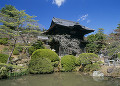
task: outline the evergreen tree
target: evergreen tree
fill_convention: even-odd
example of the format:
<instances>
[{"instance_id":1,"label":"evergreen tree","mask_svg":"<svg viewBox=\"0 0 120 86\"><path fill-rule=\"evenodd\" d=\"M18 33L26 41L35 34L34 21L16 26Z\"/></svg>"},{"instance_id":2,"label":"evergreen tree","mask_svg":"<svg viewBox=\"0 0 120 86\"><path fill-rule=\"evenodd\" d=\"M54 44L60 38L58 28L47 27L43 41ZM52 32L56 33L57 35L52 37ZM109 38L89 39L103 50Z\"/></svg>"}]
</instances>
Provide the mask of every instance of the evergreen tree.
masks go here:
<instances>
[{"instance_id":1,"label":"evergreen tree","mask_svg":"<svg viewBox=\"0 0 120 86\"><path fill-rule=\"evenodd\" d=\"M98 32L94 35L94 34L89 35L87 38L88 44L86 46L86 51L90 53L99 53L100 50L104 47L105 47L106 42L105 44L106 36L104 33L104 29L103 28L99 28Z\"/></svg>"},{"instance_id":2,"label":"evergreen tree","mask_svg":"<svg viewBox=\"0 0 120 86\"><path fill-rule=\"evenodd\" d=\"M33 28L40 28L37 26L33 24L36 22L38 22L32 18L36 18L33 16L29 16L31 15L26 14L24 10L20 10L20 11L15 8L15 7L11 5L7 5L1 9L0 12L0 23L2 23L2 25L0 25L0 31L3 33L5 33L11 36L12 38L13 40L14 38L14 43L13 48L9 57L7 63L9 63L9 60L12 55L13 52L15 48L16 42L18 37L16 36L21 36L25 44L26 45L27 45L27 41L23 38L22 34L20 34L20 32L21 28L25 27L25 28L29 26L31 26ZM13 30L15 31L12 31ZM27 48L26 49L27 51Z\"/></svg>"}]
</instances>

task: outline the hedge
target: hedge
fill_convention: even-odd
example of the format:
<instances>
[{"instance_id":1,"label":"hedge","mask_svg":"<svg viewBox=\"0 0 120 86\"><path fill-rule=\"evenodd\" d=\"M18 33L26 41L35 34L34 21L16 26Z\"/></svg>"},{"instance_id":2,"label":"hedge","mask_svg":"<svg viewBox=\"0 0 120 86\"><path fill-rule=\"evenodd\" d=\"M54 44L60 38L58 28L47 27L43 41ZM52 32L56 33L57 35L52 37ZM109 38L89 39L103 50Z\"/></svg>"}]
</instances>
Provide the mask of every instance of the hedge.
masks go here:
<instances>
[{"instance_id":1,"label":"hedge","mask_svg":"<svg viewBox=\"0 0 120 86\"><path fill-rule=\"evenodd\" d=\"M52 62L59 61L59 58L57 54L53 51L49 49L39 49L35 51L34 51L31 57L31 59L44 58L42 57L50 59L51 61Z\"/></svg>"},{"instance_id":2,"label":"hedge","mask_svg":"<svg viewBox=\"0 0 120 86\"><path fill-rule=\"evenodd\" d=\"M29 67L28 65L29 69L29 72L33 74L39 74L52 73L53 71L53 67L51 61L47 58L38 58L30 60Z\"/></svg>"},{"instance_id":3,"label":"hedge","mask_svg":"<svg viewBox=\"0 0 120 86\"><path fill-rule=\"evenodd\" d=\"M61 59L62 71L70 72L71 71L74 69L75 69L75 65L76 57L72 55L65 55L67 56L63 56Z\"/></svg>"}]
</instances>

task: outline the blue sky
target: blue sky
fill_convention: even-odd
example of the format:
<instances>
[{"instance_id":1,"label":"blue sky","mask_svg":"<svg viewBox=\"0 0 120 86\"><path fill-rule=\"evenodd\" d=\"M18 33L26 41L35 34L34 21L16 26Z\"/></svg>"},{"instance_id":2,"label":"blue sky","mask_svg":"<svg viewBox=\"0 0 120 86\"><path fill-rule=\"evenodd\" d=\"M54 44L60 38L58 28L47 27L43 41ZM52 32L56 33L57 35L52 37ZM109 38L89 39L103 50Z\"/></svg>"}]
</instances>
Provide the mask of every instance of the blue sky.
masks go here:
<instances>
[{"instance_id":1,"label":"blue sky","mask_svg":"<svg viewBox=\"0 0 120 86\"><path fill-rule=\"evenodd\" d=\"M26 13L30 15L34 15L38 17L36 19L40 21L38 22L44 26L44 28L48 29L51 23L51 21L53 17L69 20L78 22L82 25L96 30L94 31L97 32L98 28L104 28L104 30L105 34L109 34L109 33L113 32L113 29L116 29L118 23L120 23L120 0L0 0L0 9L6 5L11 5L15 6L18 10L26 10Z\"/></svg>"}]
</instances>

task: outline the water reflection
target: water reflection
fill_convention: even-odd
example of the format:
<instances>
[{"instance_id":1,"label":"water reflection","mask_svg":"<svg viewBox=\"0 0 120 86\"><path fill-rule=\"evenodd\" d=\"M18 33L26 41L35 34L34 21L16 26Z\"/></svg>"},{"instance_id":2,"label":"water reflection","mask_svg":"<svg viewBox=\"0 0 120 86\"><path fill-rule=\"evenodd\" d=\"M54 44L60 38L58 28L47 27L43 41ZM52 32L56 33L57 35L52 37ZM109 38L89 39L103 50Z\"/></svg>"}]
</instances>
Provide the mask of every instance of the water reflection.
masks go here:
<instances>
[{"instance_id":1,"label":"water reflection","mask_svg":"<svg viewBox=\"0 0 120 86\"><path fill-rule=\"evenodd\" d=\"M69 73L56 73L52 74L40 75L34 75L24 76L19 78L8 80L1 80L0 82L0 86L120 86L120 80L118 79L111 79L113 78L105 79L105 78L103 79L93 78L89 76L85 76L80 74L81 73L73 73L67 72Z\"/></svg>"}]
</instances>

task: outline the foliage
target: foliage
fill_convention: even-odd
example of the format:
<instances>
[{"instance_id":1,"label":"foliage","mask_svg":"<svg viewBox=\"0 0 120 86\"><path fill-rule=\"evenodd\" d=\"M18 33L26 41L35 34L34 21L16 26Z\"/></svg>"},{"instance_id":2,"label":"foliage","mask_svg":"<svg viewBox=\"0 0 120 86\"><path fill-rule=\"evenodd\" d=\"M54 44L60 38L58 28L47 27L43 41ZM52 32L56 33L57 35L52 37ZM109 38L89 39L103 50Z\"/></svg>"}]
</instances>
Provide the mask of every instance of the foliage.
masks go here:
<instances>
[{"instance_id":1,"label":"foliage","mask_svg":"<svg viewBox=\"0 0 120 86\"><path fill-rule=\"evenodd\" d=\"M59 61L54 61L56 62L52 62L52 64L54 67L58 67L59 63Z\"/></svg>"},{"instance_id":2,"label":"foliage","mask_svg":"<svg viewBox=\"0 0 120 86\"><path fill-rule=\"evenodd\" d=\"M19 51L20 52L22 52L23 48L23 47L18 45L18 47L17 45L15 49Z\"/></svg>"},{"instance_id":3,"label":"foliage","mask_svg":"<svg viewBox=\"0 0 120 86\"><path fill-rule=\"evenodd\" d=\"M14 50L16 45L16 41L18 40L18 36L22 38L22 41L23 39L25 44L24 49L28 50L27 49L25 46L27 46L28 37L29 36L30 36L28 33L26 38L25 40L22 34L20 33L21 31L19 30L30 28L27 30L34 29L32 28L37 29L40 27L34 23L38 23L36 22L38 21L34 20L35 16L31 16L27 14L26 13L24 10L20 10L20 11L15 8L15 7L11 5L7 5L1 9L0 12L0 24L1 22L0 29L0 33L2 33L4 37L4 34L8 34L6 35L8 36L14 40L14 44L12 50L13 51ZM8 63L9 63L9 59L10 59L13 53L12 51L11 53L7 62ZM25 52L27 53L29 52L27 52ZM29 55L28 56L29 58Z\"/></svg>"},{"instance_id":4,"label":"foliage","mask_svg":"<svg viewBox=\"0 0 120 86\"><path fill-rule=\"evenodd\" d=\"M87 38L88 43L87 43L86 47L86 51L90 53L99 53L100 50L105 47L106 43L105 44L106 37L104 33L103 34L103 29L101 28L100 27L98 31L95 35L93 34L89 35Z\"/></svg>"},{"instance_id":5,"label":"foliage","mask_svg":"<svg viewBox=\"0 0 120 86\"><path fill-rule=\"evenodd\" d=\"M30 47L29 49L28 47L28 51L31 56L32 54L36 49L34 47Z\"/></svg>"},{"instance_id":6,"label":"foliage","mask_svg":"<svg viewBox=\"0 0 120 86\"><path fill-rule=\"evenodd\" d=\"M119 41L115 41L111 43L107 46L107 55L110 56L117 56L115 54L117 53L114 53L120 51L120 42Z\"/></svg>"},{"instance_id":7,"label":"foliage","mask_svg":"<svg viewBox=\"0 0 120 86\"><path fill-rule=\"evenodd\" d=\"M19 55L19 51L16 49L14 49L13 54L14 55Z\"/></svg>"},{"instance_id":8,"label":"foliage","mask_svg":"<svg viewBox=\"0 0 120 86\"><path fill-rule=\"evenodd\" d=\"M93 53L84 53L80 54L76 61L76 65L80 65L85 64L86 65L87 64L91 64L93 62L97 62L99 59L97 55Z\"/></svg>"},{"instance_id":9,"label":"foliage","mask_svg":"<svg viewBox=\"0 0 120 86\"><path fill-rule=\"evenodd\" d=\"M8 42L8 38L0 38L0 44L3 45L7 44Z\"/></svg>"},{"instance_id":10,"label":"foliage","mask_svg":"<svg viewBox=\"0 0 120 86\"><path fill-rule=\"evenodd\" d=\"M39 49L35 51L34 51L31 57L31 59L41 58L45 57L43 58L47 58L51 60L52 62L59 61L59 58L57 54L53 51L49 49Z\"/></svg>"},{"instance_id":11,"label":"foliage","mask_svg":"<svg viewBox=\"0 0 120 86\"><path fill-rule=\"evenodd\" d=\"M20 66L8 64L2 63L0 63L0 79L11 77L14 77L28 74L28 69ZM18 70L19 70L19 71L18 72Z\"/></svg>"},{"instance_id":12,"label":"foliage","mask_svg":"<svg viewBox=\"0 0 120 86\"><path fill-rule=\"evenodd\" d=\"M90 70L90 72L93 71L98 70L100 67L101 61L100 63L99 58L96 54L92 53L84 53L80 54L78 58L76 60L76 65L79 66L81 65L82 66L81 71L89 72Z\"/></svg>"},{"instance_id":13,"label":"foliage","mask_svg":"<svg viewBox=\"0 0 120 86\"><path fill-rule=\"evenodd\" d=\"M53 67L51 61L47 58L38 58L30 60L29 67L29 69L30 73L35 74L39 74L44 73L42 74L47 73L52 73L53 71Z\"/></svg>"},{"instance_id":14,"label":"foliage","mask_svg":"<svg viewBox=\"0 0 120 86\"><path fill-rule=\"evenodd\" d=\"M117 29L114 30L115 34L114 35L115 40L120 40L120 25L119 23Z\"/></svg>"},{"instance_id":15,"label":"foliage","mask_svg":"<svg viewBox=\"0 0 120 86\"><path fill-rule=\"evenodd\" d=\"M2 63L6 63L8 59L9 56L5 54L0 53L0 62Z\"/></svg>"},{"instance_id":16,"label":"foliage","mask_svg":"<svg viewBox=\"0 0 120 86\"><path fill-rule=\"evenodd\" d=\"M117 56L120 60L120 53L117 53Z\"/></svg>"},{"instance_id":17,"label":"foliage","mask_svg":"<svg viewBox=\"0 0 120 86\"><path fill-rule=\"evenodd\" d=\"M9 27L11 29L16 30L21 28L21 26L26 26L27 28L26 24L26 22L28 26L28 23L30 27L29 21L30 22L34 22L36 21L31 18L35 18L34 17L27 14L26 14L24 10L18 11L20 10L17 10L14 6L10 5L7 5L0 10L1 14L0 12L1 18L0 22L2 22L4 26Z\"/></svg>"},{"instance_id":18,"label":"foliage","mask_svg":"<svg viewBox=\"0 0 120 86\"><path fill-rule=\"evenodd\" d=\"M38 49L45 49L44 45L43 47L43 42L42 41L38 41L34 43L31 45L33 46L28 49L30 55L32 55L33 52Z\"/></svg>"},{"instance_id":19,"label":"foliage","mask_svg":"<svg viewBox=\"0 0 120 86\"><path fill-rule=\"evenodd\" d=\"M76 57L71 55L65 55L67 56L63 56L61 59L61 64L64 70L61 71L65 71L68 72L73 70L74 68L75 70L75 65Z\"/></svg>"},{"instance_id":20,"label":"foliage","mask_svg":"<svg viewBox=\"0 0 120 86\"><path fill-rule=\"evenodd\" d=\"M43 46L43 42L42 41L38 41L32 44L34 45L32 45L36 50L39 49L44 49L46 47Z\"/></svg>"},{"instance_id":21,"label":"foliage","mask_svg":"<svg viewBox=\"0 0 120 86\"><path fill-rule=\"evenodd\" d=\"M98 63L92 63L94 64L89 64L85 66L84 70L85 72L89 72L90 70L90 72L99 70L100 68L100 64Z\"/></svg>"}]
</instances>

